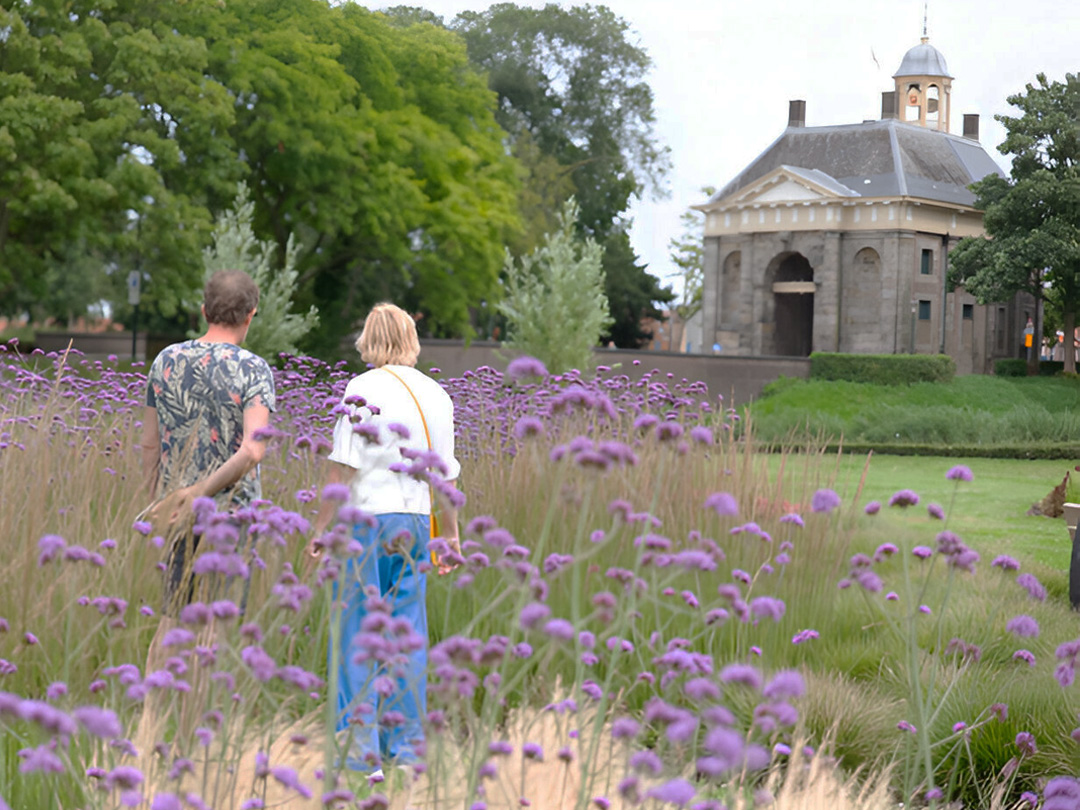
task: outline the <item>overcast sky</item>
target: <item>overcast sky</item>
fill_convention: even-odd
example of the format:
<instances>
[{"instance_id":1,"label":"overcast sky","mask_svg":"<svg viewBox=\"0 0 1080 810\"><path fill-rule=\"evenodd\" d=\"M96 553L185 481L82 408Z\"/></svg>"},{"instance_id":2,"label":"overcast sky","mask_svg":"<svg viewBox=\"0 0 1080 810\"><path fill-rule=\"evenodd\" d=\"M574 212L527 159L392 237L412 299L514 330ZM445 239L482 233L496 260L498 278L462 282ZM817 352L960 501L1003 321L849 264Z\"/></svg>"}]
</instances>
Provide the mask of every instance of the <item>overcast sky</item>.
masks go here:
<instances>
[{"instance_id":1,"label":"overcast sky","mask_svg":"<svg viewBox=\"0 0 1080 810\"><path fill-rule=\"evenodd\" d=\"M611 0L604 4L626 20L655 65L649 82L653 88L659 139L671 148L672 166L664 200L643 199L633 206L632 243L653 274L665 279L672 270L667 243L680 232L680 215L689 205L704 201L699 189L705 185L723 186L770 144L786 127L789 99L805 99L807 126L854 123L880 117L881 92L893 89L892 77L907 49L920 42L924 8L922 0L819 0L814 3L772 0ZM1004 98L1021 90L1042 71L1052 80L1080 71L1080 0L937 0L929 4L928 31L931 42L944 56L953 79L951 132L961 133L963 113L979 113L981 143L1006 170L1008 161L996 149L1005 132L992 116L1011 111ZM454 0L410 0L448 18L465 9L481 10L491 3ZM395 3L363 1L366 6L379 9Z\"/></svg>"}]
</instances>

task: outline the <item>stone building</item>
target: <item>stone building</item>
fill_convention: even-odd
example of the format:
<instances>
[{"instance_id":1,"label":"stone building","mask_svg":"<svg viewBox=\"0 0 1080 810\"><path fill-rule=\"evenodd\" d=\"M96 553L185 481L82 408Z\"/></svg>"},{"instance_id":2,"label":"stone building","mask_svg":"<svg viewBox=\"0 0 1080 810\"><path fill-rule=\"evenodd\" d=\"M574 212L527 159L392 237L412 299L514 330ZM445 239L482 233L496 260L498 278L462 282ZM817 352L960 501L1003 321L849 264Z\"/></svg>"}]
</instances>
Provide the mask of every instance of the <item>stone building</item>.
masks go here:
<instances>
[{"instance_id":1,"label":"stone building","mask_svg":"<svg viewBox=\"0 0 1080 810\"><path fill-rule=\"evenodd\" d=\"M788 127L764 152L698 210L705 212L704 344L718 343L725 354L806 356L812 351L875 353L946 353L954 356L960 373L989 372L995 358L1021 356L1024 324L1035 315L1033 303L1022 295L1009 302L981 307L966 291L947 289L948 252L961 237L983 234L982 219L967 185L1001 169L978 142L978 115L964 115L962 136L949 132L952 83L944 58L926 39L908 51L894 77L895 88L882 94L882 118L855 124L805 127L805 101L790 101Z\"/></svg>"}]
</instances>

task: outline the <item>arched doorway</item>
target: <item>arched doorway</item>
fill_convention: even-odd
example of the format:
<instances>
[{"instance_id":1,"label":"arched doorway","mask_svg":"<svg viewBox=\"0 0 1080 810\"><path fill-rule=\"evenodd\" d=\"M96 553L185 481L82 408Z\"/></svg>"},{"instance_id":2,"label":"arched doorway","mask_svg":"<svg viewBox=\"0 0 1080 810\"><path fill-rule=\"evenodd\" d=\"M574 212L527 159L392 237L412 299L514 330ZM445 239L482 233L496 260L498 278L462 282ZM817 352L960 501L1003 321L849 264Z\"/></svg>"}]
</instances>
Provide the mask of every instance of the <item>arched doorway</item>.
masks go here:
<instances>
[{"instance_id":1,"label":"arched doorway","mask_svg":"<svg viewBox=\"0 0 1080 810\"><path fill-rule=\"evenodd\" d=\"M777 255L770 263L769 270L774 298L775 336L775 354L787 356L808 356L812 350L814 299L815 285L813 281L813 268L803 254L791 252Z\"/></svg>"}]
</instances>

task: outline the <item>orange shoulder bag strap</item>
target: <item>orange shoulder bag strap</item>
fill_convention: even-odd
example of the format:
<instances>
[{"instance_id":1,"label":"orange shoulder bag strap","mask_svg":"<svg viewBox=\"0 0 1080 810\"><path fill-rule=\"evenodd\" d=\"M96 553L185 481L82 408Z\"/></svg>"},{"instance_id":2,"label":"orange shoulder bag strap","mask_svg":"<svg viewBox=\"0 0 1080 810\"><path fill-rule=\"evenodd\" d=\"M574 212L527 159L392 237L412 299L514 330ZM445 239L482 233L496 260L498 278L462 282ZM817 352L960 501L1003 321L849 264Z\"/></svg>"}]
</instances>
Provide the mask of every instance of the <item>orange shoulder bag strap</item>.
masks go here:
<instances>
[{"instance_id":1,"label":"orange shoulder bag strap","mask_svg":"<svg viewBox=\"0 0 1080 810\"><path fill-rule=\"evenodd\" d=\"M429 452L433 450L430 433L423 410L417 398L403 378L388 367L383 365L382 369L390 374L400 382L414 402L421 419ZM430 537L434 538L439 536L439 528L435 509L436 501L433 489L429 482L429 493L431 510L430 517ZM432 559L433 563L438 563L433 552Z\"/></svg>"}]
</instances>

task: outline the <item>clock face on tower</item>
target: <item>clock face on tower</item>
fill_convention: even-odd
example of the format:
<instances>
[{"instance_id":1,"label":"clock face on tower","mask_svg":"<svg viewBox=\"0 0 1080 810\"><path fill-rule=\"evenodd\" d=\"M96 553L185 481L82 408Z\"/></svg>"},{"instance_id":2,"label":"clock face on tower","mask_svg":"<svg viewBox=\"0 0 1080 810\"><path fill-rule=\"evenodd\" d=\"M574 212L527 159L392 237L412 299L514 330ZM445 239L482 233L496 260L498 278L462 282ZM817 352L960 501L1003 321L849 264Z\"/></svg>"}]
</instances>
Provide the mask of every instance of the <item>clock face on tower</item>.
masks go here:
<instances>
[{"instance_id":1,"label":"clock face on tower","mask_svg":"<svg viewBox=\"0 0 1080 810\"><path fill-rule=\"evenodd\" d=\"M909 92L908 103L910 106L914 106L918 105L918 94L915 92Z\"/></svg>"}]
</instances>

